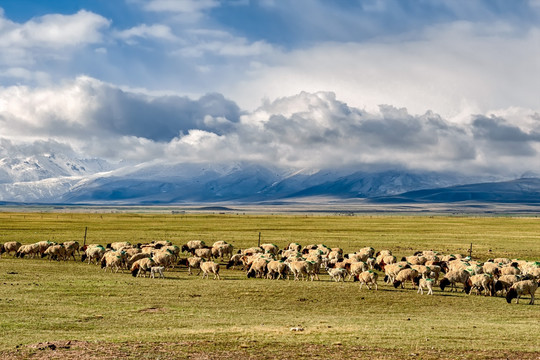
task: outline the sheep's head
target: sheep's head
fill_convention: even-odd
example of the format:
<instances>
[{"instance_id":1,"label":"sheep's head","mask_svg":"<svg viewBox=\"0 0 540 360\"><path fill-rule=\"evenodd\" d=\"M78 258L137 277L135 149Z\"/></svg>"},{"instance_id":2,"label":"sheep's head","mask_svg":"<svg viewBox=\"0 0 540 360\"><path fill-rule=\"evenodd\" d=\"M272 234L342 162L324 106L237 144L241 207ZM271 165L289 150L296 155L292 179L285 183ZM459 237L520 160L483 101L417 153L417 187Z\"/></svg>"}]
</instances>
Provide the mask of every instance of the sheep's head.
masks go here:
<instances>
[{"instance_id":1,"label":"sheep's head","mask_svg":"<svg viewBox=\"0 0 540 360\"><path fill-rule=\"evenodd\" d=\"M440 283L440 287L443 292L445 288L449 285L450 285L450 281L446 278L443 278Z\"/></svg>"}]
</instances>

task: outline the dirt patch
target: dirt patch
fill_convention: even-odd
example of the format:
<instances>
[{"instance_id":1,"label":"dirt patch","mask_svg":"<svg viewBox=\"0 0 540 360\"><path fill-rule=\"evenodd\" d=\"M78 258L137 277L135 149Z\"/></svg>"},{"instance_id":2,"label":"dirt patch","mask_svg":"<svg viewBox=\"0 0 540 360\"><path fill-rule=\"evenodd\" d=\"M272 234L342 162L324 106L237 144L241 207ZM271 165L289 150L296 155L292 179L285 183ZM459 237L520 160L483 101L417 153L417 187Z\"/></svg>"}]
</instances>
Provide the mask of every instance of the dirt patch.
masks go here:
<instances>
[{"instance_id":1,"label":"dirt patch","mask_svg":"<svg viewBox=\"0 0 540 360\"><path fill-rule=\"evenodd\" d=\"M356 346L307 344L297 347L286 344L260 344L256 342L237 344L218 344L211 342L202 342L153 343L135 342L115 343L93 342L70 340L72 341L59 341L17 346L14 350L0 352L0 358L8 360L33 359L39 360L52 359L100 360L137 358L142 359L187 359L200 360L211 359L222 360L234 358L257 360L258 359L342 359L346 358L363 359L453 359L473 359L478 360L507 359L540 360L540 352L528 353L524 352L486 351L449 351L425 350L413 352L404 352L400 350L375 349L364 346L360 347Z\"/></svg>"}]
</instances>

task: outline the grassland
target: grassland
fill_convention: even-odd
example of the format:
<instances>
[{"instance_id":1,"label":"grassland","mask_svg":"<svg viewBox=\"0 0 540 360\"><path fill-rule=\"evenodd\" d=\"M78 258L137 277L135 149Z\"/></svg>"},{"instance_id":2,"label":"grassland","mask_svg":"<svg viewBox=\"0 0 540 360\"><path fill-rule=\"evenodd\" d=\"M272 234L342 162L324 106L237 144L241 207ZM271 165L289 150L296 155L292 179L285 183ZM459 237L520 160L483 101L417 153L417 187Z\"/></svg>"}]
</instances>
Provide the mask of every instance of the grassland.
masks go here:
<instances>
[{"instance_id":1,"label":"grassland","mask_svg":"<svg viewBox=\"0 0 540 360\"><path fill-rule=\"evenodd\" d=\"M126 273L104 273L98 267L78 262L51 262L40 259L17 259L4 255L0 261L0 358L154 358L322 358L509 358L539 359L540 303L530 307L526 302L509 305L501 298L482 297L436 291L433 297L417 295L412 289L399 290L383 285L378 292L359 289L358 283L332 283L326 275L320 282L273 281L247 278L238 270L221 270L225 280L213 281L187 275L185 267L167 272L165 280L134 278ZM192 239L201 239L209 243L223 239L240 248L256 245L261 232L261 242L273 242L281 247L293 240L302 244L323 243L352 251L364 246L392 249L399 257L420 249L432 249L447 253L465 253L473 243L473 257L483 258L503 256L540 260L540 219L533 217L388 216L350 216L207 214L189 215L141 214L31 213L0 213L0 242L15 240L22 242L82 240L88 227L87 243L107 243L115 241L145 242L167 239L178 245ZM291 332L290 328L300 325L305 331Z\"/></svg>"}]
</instances>

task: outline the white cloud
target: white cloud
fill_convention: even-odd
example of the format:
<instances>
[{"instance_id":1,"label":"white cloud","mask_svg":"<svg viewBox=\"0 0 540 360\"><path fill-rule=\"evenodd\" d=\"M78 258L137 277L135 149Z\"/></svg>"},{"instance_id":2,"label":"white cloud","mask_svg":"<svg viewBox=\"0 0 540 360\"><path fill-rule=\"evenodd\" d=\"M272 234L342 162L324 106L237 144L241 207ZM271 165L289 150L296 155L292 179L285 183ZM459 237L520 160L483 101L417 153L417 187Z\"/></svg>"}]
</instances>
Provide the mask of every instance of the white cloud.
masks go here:
<instances>
[{"instance_id":1,"label":"white cloud","mask_svg":"<svg viewBox=\"0 0 540 360\"><path fill-rule=\"evenodd\" d=\"M53 57L60 58L64 56L63 51L85 45L103 42L103 35L102 30L108 28L111 22L100 15L82 10L72 15L50 14L32 19L22 24L11 21L0 14L0 64L22 64L33 63L39 57Z\"/></svg>"},{"instance_id":2,"label":"white cloud","mask_svg":"<svg viewBox=\"0 0 540 360\"><path fill-rule=\"evenodd\" d=\"M164 40L173 41L177 39L175 35L172 32L170 27L165 25L159 24L149 25L144 24L125 30L116 32L115 36L125 41L129 41L135 38L143 38L147 39L149 38L160 39Z\"/></svg>"},{"instance_id":3,"label":"white cloud","mask_svg":"<svg viewBox=\"0 0 540 360\"><path fill-rule=\"evenodd\" d=\"M161 12L195 13L199 12L216 7L220 5L219 1L213 0L151 0L149 1L145 1L143 8L148 11Z\"/></svg>"}]
</instances>

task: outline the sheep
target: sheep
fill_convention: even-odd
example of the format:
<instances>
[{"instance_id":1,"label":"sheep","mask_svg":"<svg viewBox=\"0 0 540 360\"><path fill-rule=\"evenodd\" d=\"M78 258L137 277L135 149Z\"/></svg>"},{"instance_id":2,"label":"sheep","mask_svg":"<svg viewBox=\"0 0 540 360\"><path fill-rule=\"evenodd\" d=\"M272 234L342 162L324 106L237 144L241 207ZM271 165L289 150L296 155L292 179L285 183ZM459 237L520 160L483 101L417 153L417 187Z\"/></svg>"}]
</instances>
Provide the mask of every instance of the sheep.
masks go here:
<instances>
[{"instance_id":1,"label":"sheep","mask_svg":"<svg viewBox=\"0 0 540 360\"><path fill-rule=\"evenodd\" d=\"M258 258L253 261L247 273L247 277L249 278L253 278L258 277L262 278L266 275L267 271L267 264L270 261L264 258Z\"/></svg>"},{"instance_id":2,"label":"sheep","mask_svg":"<svg viewBox=\"0 0 540 360\"><path fill-rule=\"evenodd\" d=\"M278 260L273 260L267 263L267 278L272 279L276 279L278 280L282 278L284 279L285 275L287 274L288 266L284 261Z\"/></svg>"},{"instance_id":3,"label":"sheep","mask_svg":"<svg viewBox=\"0 0 540 360\"><path fill-rule=\"evenodd\" d=\"M466 269L462 269L460 270L454 270L447 273L441 281L439 285L442 291L449 285L451 285L451 291L457 291L455 283L460 283L465 284L471 275Z\"/></svg>"},{"instance_id":4,"label":"sheep","mask_svg":"<svg viewBox=\"0 0 540 360\"><path fill-rule=\"evenodd\" d=\"M507 292L512 285L520 280L520 278L516 275L502 275L495 281L494 286L494 290L495 292L502 291L503 293L507 293Z\"/></svg>"},{"instance_id":5,"label":"sheep","mask_svg":"<svg viewBox=\"0 0 540 360\"><path fill-rule=\"evenodd\" d=\"M370 247L365 247L361 249L358 252L356 252L364 257L365 255L365 259L361 261L366 261L364 260L370 257L374 257L373 256L375 252L374 248Z\"/></svg>"},{"instance_id":6,"label":"sheep","mask_svg":"<svg viewBox=\"0 0 540 360\"><path fill-rule=\"evenodd\" d=\"M519 298L523 295L530 294L531 298L529 304L534 306L534 295L539 285L535 280L522 280L512 285L506 296L506 300L509 304L513 298L517 298L516 303L519 303Z\"/></svg>"},{"instance_id":7,"label":"sheep","mask_svg":"<svg viewBox=\"0 0 540 360\"><path fill-rule=\"evenodd\" d=\"M124 260L121 253L117 251L108 251L102 256L101 261L101 268L106 272L108 268L110 268L112 274L113 268L115 269L115 273L117 273L119 269L123 271Z\"/></svg>"},{"instance_id":8,"label":"sheep","mask_svg":"<svg viewBox=\"0 0 540 360\"><path fill-rule=\"evenodd\" d=\"M0 255L4 253L6 253L11 256L11 252L14 252L15 255L19 249L22 245L20 242L16 241L11 241L3 244L0 249Z\"/></svg>"},{"instance_id":9,"label":"sheep","mask_svg":"<svg viewBox=\"0 0 540 360\"><path fill-rule=\"evenodd\" d=\"M347 274L348 273L346 269L344 268L328 268L327 266L326 270L332 279L337 282L341 281L345 282L345 277Z\"/></svg>"},{"instance_id":10,"label":"sheep","mask_svg":"<svg viewBox=\"0 0 540 360\"><path fill-rule=\"evenodd\" d=\"M89 246L85 252L81 257L81 261L84 262L87 258L88 260L89 265L91 262L97 264L100 259L101 259L105 252L106 251L104 247L100 245Z\"/></svg>"},{"instance_id":11,"label":"sheep","mask_svg":"<svg viewBox=\"0 0 540 360\"><path fill-rule=\"evenodd\" d=\"M205 247L206 245L204 241L198 240L190 240L192 241L188 241L187 244L186 244L181 247L181 251L184 252L188 252L194 255L194 253L195 249L199 249Z\"/></svg>"},{"instance_id":12,"label":"sheep","mask_svg":"<svg viewBox=\"0 0 540 360\"><path fill-rule=\"evenodd\" d=\"M264 250L262 248L258 247L253 247L249 248L242 250L242 254L246 256L251 256L256 254L260 254L264 253Z\"/></svg>"},{"instance_id":13,"label":"sheep","mask_svg":"<svg viewBox=\"0 0 540 360\"><path fill-rule=\"evenodd\" d=\"M192 269L199 269L199 272L197 273L197 277L200 273L200 265L203 260L202 258L198 257L191 257L184 259L180 260L179 265L184 265L188 267L188 275L192 275Z\"/></svg>"},{"instance_id":14,"label":"sheep","mask_svg":"<svg viewBox=\"0 0 540 360\"><path fill-rule=\"evenodd\" d=\"M490 262L485 262L482 267L483 269L483 273L488 274L490 274L497 277L500 275L500 270L499 265L498 263Z\"/></svg>"},{"instance_id":15,"label":"sheep","mask_svg":"<svg viewBox=\"0 0 540 360\"><path fill-rule=\"evenodd\" d=\"M39 252L39 245L36 243L32 244L30 244L22 245L17 251L15 255L16 257L20 258L24 258L25 255L30 255L33 259Z\"/></svg>"},{"instance_id":16,"label":"sheep","mask_svg":"<svg viewBox=\"0 0 540 360\"><path fill-rule=\"evenodd\" d=\"M300 244L296 243L290 243L282 250L293 250L297 252L301 252L302 248Z\"/></svg>"},{"instance_id":17,"label":"sheep","mask_svg":"<svg viewBox=\"0 0 540 360\"><path fill-rule=\"evenodd\" d=\"M152 256L149 254L142 253L138 253L131 256L130 256L126 262L126 267L129 268L132 266L135 261L145 258L148 258Z\"/></svg>"},{"instance_id":18,"label":"sheep","mask_svg":"<svg viewBox=\"0 0 540 360\"><path fill-rule=\"evenodd\" d=\"M176 258L174 254L168 250L166 251L157 251L152 254L152 257L157 265L161 266L165 266L167 268L172 267L170 268L174 267Z\"/></svg>"},{"instance_id":19,"label":"sheep","mask_svg":"<svg viewBox=\"0 0 540 360\"><path fill-rule=\"evenodd\" d=\"M49 261L53 260L54 259L59 261L62 260L67 260L67 253L66 248L62 245L55 245L48 247L45 251L41 256L43 258L47 256L49 257Z\"/></svg>"},{"instance_id":20,"label":"sheep","mask_svg":"<svg viewBox=\"0 0 540 360\"><path fill-rule=\"evenodd\" d=\"M464 287L465 292L470 295L472 291L472 289L476 289L477 293L482 293L480 292L485 291L485 296L489 295L488 294L488 290L492 297L494 293L493 284L493 276L489 274L475 274L477 275L470 276L468 280L465 282Z\"/></svg>"},{"instance_id":21,"label":"sheep","mask_svg":"<svg viewBox=\"0 0 540 360\"><path fill-rule=\"evenodd\" d=\"M206 275L207 280L209 278L209 274L212 273L214 274L214 281L217 277L218 280L221 279L219 272L220 268L219 264L216 263L212 261L203 261L200 265L200 267L203 273L202 278L203 279L204 279Z\"/></svg>"},{"instance_id":22,"label":"sheep","mask_svg":"<svg viewBox=\"0 0 540 360\"><path fill-rule=\"evenodd\" d=\"M419 278L418 281L418 289L417 293L421 293L423 296L424 291L423 290L425 287L428 290L427 295L433 295L433 285L435 281L435 279L429 278Z\"/></svg>"},{"instance_id":23,"label":"sheep","mask_svg":"<svg viewBox=\"0 0 540 360\"><path fill-rule=\"evenodd\" d=\"M269 253L274 255L277 256L279 251L279 249L277 245L267 243L269 244L261 244L260 246L264 251L265 253Z\"/></svg>"},{"instance_id":24,"label":"sheep","mask_svg":"<svg viewBox=\"0 0 540 360\"><path fill-rule=\"evenodd\" d=\"M360 290L364 284L368 287L369 290L371 290L371 285L375 285L375 290L378 290L377 280L379 275L375 272L371 270L366 270L357 275L356 279L361 282L360 283Z\"/></svg>"},{"instance_id":25,"label":"sheep","mask_svg":"<svg viewBox=\"0 0 540 360\"><path fill-rule=\"evenodd\" d=\"M158 273L161 278L165 278L163 273L164 267L162 266L154 266L149 270L151 270L150 277L151 278L155 278L155 274Z\"/></svg>"},{"instance_id":26,"label":"sheep","mask_svg":"<svg viewBox=\"0 0 540 360\"><path fill-rule=\"evenodd\" d=\"M235 254L231 256L229 261L226 267L228 269L232 267L234 268L236 266L241 263L242 254Z\"/></svg>"},{"instance_id":27,"label":"sheep","mask_svg":"<svg viewBox=\"0 0 540 360\"><path fill-rule=\"evenodd\" d=\"M515 266L510 265L508 266L502 267L500 270L500 274L503 275L520 275L521 273L520 269L519 268Z\"/></svg>"},{"instance_id":28,"label":"sheep","mask_svg":"<svg viewBox=\"0 0 540 360\"><path fill-rule=\"evenodd\" d=\"M376 270L380 270L385 271L385 267L388 265L397 263L397 259L395 256L391 255L382 255L377 256L374 267Z\"/></svg>"},{"instance_id":29,"label":"sheep","mask_svg":"<svg viewBox=\"0 0 540 360\"><path fill-rule=\"evenodd\" d=\"M213 245L212 250L212 256L215 258L221 257L220 258L222 262L224 256L228 256L229 258L233 256L233 249L234 249L233 245L226 243L223 244Z\"/></svg>"},{"instance_id":30,"label":"sheep","mask_svg":"<svg viewBox=\"0 0 540 360\"><path fill-rule=\"evenodd\" d=\"M401 286L401 288L404 288L404 283L407 281L411 281L414 289L415 287L415 283L414 281L419 275L417 270L410 268L406 269L404 269L399 272L396 276L393 283L394 288Z\"/></svg>"},{"instance_id":31,"label":"sheep","mask_svg":"<svg viewBox=\"0 0 540 360\"><path fill-rule=\"evenodd\" d=\"M395 278L399 272L407 268L410 268L409 264L404 266L401 264L390 264L386 266L385 267L385 276L384 281L388 283L393 283L395 279Z\"/></svg>"},{"instance_id":32,"label":"sheep","mask_svg":"<svg viewBox=\"0 0 540 360\"><path fill-rule=\"evenodd\" d=\"M35 244L39 247L38 252L42 255L48 247L57 244L50 241L40 241Z\"/></svg>"},{"instance_id":33,"label":"sheep","mask_svg":"<svg viewBox=\"0 0 540 360\"><path fill-rule=\"evenodd\" d=\"M143 272L143 277L146 277L146 272L150 271L151 267L155 266L155 261L151 258L144 258L134 262L130 270L131 273L133 277L139 277Z\"/></svg>"},{"instance_id":34,"label":"sheep","mask_svg":"<svg viewBox=\"0 0 540 360\"><path fill-rule=\"evenodd\" d=\"M303 260L296 260L288 263L289 268L291 272L294 276L294 280L299 280L299 276L302 275L302 280L306 280L309 275L310 266L307 261ZM306 278L303 277L306 276ZM313 280L313 278L310 279Z\"/></svg>"},{"instance_id":35,"label":"sheep","mask_svg":"<svg viewBox=\"0 0 540 360\"><path fill-rule=\"evenodd\" d=\"M354 262L349 264L345 267L348 271L349 272L349 276L348 280L350 280L354 277L356 282L357 276L363 272L368 270L368 267L366 263L359 261L361 262Z\"/></svg>"},{"instance_id":36,"label":"sheep","mask_svg":"<svg viewBox=\"0 0 540 360\"><path fill-rule=\"evenodd\" d=\"M427 258L423 256L414 255L412 256L404 257L400 260L402 261L406 261L412 265L424 265L427 260Z\"/></svg>"},{"instance_id":37,"label":"sheep","mask_svg":"<svg viewBox=\"0 0 540 360\"><path fill-rule=\"evenodd\" d=\"M79 248L80 246L78 242L76 241L66 241L68 242L64 242L63 244L66 250L66 258L73 257L74 262L75 260L75 252L80 255Z\"/></svg>"},{"instance_id":38,"label":"sheep","mask_svg":"<svg viewBox=\"0 0 540 360\"><path fill-rule=\"evenodd\" d=\"M198 257L203 258L209 261L213 260L212 259L212 249L207 247L205 248L199 248L194 250L194 255Z\"/></svg>"},{"instance_id":39,"label":"sheep","mask_svg":"<svg viewBox=\"0 0 540 360\"><path fill-rule=\"evenodd\" d=\"M116 251L119 250L124 247L131 246L131 243L127 242L115 242L107 244L106 245L106 249L111 249Z\"/></svg>"},{"instance_id":40,"label":"sheep","mask_svg":"<svg viewBox=\"0 0 540 360\"><path fill-rule=\"evenodd\" d=\"M151 243L155 245L156 246L163 247L172 246L172 242L167 240L162 240L160 241L152 241Z\"/></svg>"}]
</instances>

